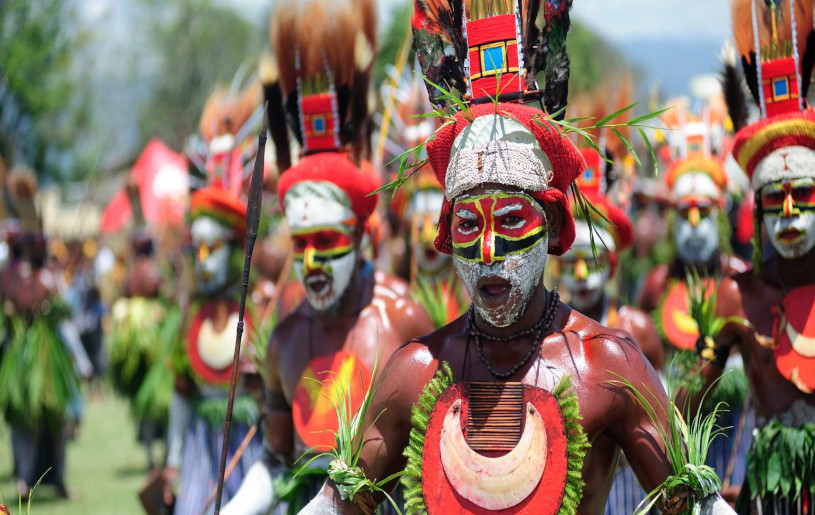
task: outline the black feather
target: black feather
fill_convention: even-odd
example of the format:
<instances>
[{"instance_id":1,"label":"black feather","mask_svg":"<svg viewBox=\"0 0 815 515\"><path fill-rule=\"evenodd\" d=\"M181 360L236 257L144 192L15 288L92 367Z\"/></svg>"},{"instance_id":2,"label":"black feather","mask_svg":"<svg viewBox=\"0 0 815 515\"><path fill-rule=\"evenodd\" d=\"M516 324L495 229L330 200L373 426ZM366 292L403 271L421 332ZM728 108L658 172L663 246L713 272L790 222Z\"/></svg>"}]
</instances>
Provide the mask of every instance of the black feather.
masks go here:
<instances>
[{"instance_id":1,"label":"black feather","mask_svg":"<svg viewBox=\"0 0 815 515\"><path fill-rule=\"evenodd\" d=\"M734 131L738 131L747 124L747 103L745 92L741 75L736 67L725 63L725 66L721 73L720 79L729 115L733 124Z\"/></svg>"},{"instance_id":2,"label":"black feather","mask_svg":"<svg viewBox=\"0 0 815 515\"><path fill-rule=\"evenodd\" d=\"M346 123L349 140L353 145L353 152L354 160L359 166L368 146L365 141L366 133L366 123L369 118L368 107L368 91L370 79L370 74L365 70L356 70L353 79L353 85L350 91L350 110L348 122Z\"/></svg>"},{"instance_id":3,"label":"black feather","mask_svg":"<svg viewBox=\"0 0 815 515\"><path fill-rule=\"evenodd\" d=\"M750 52L750 57L749 61L746 57L742 56L742 65L744 72L745 80L749 88L755 102L758 106L760 104L760 100L757 80L758 82L757 71L755 62L756 56L754 52Z\"/></svg>"},{"instance_id":4,"label":"black feather","mask_svg":"<svg viewBox=\"0 0 815 515\"><path fill-rule=\"evenodd\" d=\"M815 64L815 31L811 31L807 38L806 45L806 49L803 56L801 64L802 86L801 90L804 100L806 100L809 86L811 82L813 67Z\"/></svg>"},{"instance_id":5,"label":"black feather","mask_svg":"<svg viewBox=\"0 0 815 515\"><path fill-rule=\"evenodd\" d=\"M536 78L545 61L545 51L543 45L542 32L536 23L541 5L541 0L529 0L528 5L528 12L522 13L527 21L523 36L524 53L525 67L527 71L525 79L527 88L531 90L537 89L537 85Z\"/></svg>"},{"instance_id":6,"label":"black feather","mask_svg":"<svg viewBox=\"0 0 815 515\"><path fill-rule=\"evenodd\" d=\"M298 95L296 90L289 94L286 100L285 108L287 115L289 126L302 147L304 139L301 131L300 110Z\"/></svg>"},{"instance_id":7,"label":"black feather","mask_svg":"<svg viewBox=\"0 0 815 515\"><path fill-rule=\"evenodd\" d=\"M290 148L287 124L285 111L283 107L283 99L282 90L279 82L272 82L274 83L264 84L264 96L266 101L267 115L271 137L275 146L276 158L278 169L282 172L290 168L291 164Z\"/></svg>"}]
</instances>

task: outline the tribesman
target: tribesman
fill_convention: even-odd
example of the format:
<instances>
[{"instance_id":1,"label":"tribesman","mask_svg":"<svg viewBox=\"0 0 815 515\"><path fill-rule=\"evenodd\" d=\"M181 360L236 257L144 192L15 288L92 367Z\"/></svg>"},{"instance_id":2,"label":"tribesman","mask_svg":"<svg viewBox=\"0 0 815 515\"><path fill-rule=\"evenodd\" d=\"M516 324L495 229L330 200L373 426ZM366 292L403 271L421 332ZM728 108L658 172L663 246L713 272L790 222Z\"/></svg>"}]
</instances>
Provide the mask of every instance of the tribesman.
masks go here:
<instances>
[{"instance_id":1,"label":"tribesman","mask_svg":"<svg viewBox=\"0 0 815 515\"><path fill-rule=\"evenodd\" d=\"M276 61L265 70L269 125L281 172L278 194L292 240L294 269L305 290L306 300L276 326L268 345L265 372L265 457L250 472L236 498L224 508L224 514L256 514L286 502L291 511L314 495L325 481L326 460L317 460L304 472L292 464L305 453L311 456L334 447L338 423L334 406L340 396L350 400L349 408L356 411L370 385L377 360L384 362L404 342L433 329L424 310L410 299L407 283L379 272L363 257L372 215L376 206L380 177L371 164L361 158L367 154L366 128L369 83L375 52L375 5L373 0L346 0L329 5L312 0L302 5L281 5L272 16L271 38ZM290 168L286 116L303 152L298 164Z\"/></svg>"},{"instance_id":2,"label":"tribesman","mask_svg":"<svg viewBox=\"0 0 815 515\"><path fill-rule=\"evenodd\" d=\"M78 331L71 320L70 306L59 296L57 278L47 266L48 256L46 239L34 200L37 189L36 177L29 170L17 168L8 178L10 205L7 214L16 215L18 224L8 237L10 253L6 268L0 276L0 299L3 303L4 332L0 334L0 411L11 428L14 468L19 496L24 499L28 498L32 487L41 479L41 484L55 486L59 497L68 497L64 474L68 425L78 424L82 404L79 377L91 377L92 366L81 343Z\"/></svg>"},{"instance_id":3,"label":"tribesman","mask_svg":"<svg viewBox=\"0 0 815 515\"><path fill-rule=\"evenodd\" d=\"M519 15L519 2L472 2L466 13L461 2L419 2L412 20L419 59L430 83L458 89L450 95L470 101L456 115L449 115L427 145L428 159L445 192L436 247L453 258L456 272L474 301L468 314L429 335L409 342L394 354L364 423L365 441L353 480L377 481L403 469L408 513L533 513L546 515L603 512L621 449L647 491L655 490L673 472L658 434L666 429L667 421L651 420L630 389L614 386L622 373L639 390L652 392L656 410L667 409L667 399L658 377L628 333L604 327L560 302L557 292L547 290L542 280L547 254L562 255L574 243L575 229L566 192L585 165L573 142L554 125L556 119L537 109L509 102L540 99L535 79L539 72L547 78L543 104L555 114L565 105L569 66L565 48L570 2L550 3ZM306 509L308 513L369 513L369 496L378 501L384 497L369 490L349 495L346 474L336 473ZM663 506L678 504L691 493L683 489L661 492ZM434 102L447 96L431 87ZM350 464L334 463L331 469L340 471ZM448 44L459 56L443 54Z\"/></svg>"},{"instance_id":4,"label":"tribesman","mask_svg":"<svg viewBox=\"0 0 815 515\"><path fill-rule=\"evenodd\" d=\"M734 348L742 354L755 410L757 427L747 461L747 476L737 504L738 513L812 513L815 505L815 348L812 321L815 314L815 116L805 101L812 70L811 51L813 6L811 2L758 2L739 0L732 5L734 35L749 87L760 109L761 119L737 132L733 155L750 179L755 195L754 269L723 280L718 289L717 315L729 320L716 338L701 338L696 347L708 364L702 372L709 382L720 376ZM746 107L740 87L726 89L737 96L728 100L733 120L746 120ZM738 76L734 63L727 68L731 77ZM765 237L771 245L762 245Z\"/></svg>"},{"instance_id":5,"label":"tribesman","mask_svg":"<svg viewBox=\"0 0 815 515\"><path fill-rule=\"evenodd\" d=\"M216 491L238 318L241 278L246 232L246 205L239 197L246 164L254 159L250 150L255 147L246 141L253 132L245 126L255 124L262 114L260 83L248 84L236 97L217 90L209 99L202 115L200 130L205 139L204 169L207 173L206 186L193 192L190 202L190 235L194 256L194 295L185 317L182 343L171 358L176 378L170 405L167 440L168 454L164 472L165 502L173 501L168 488L178 481L175 513L198 515L208 509ZM224 485L223 498L229 500L238 489L245 474L262 453L262 438L255 432L260 413L250 391L258 372L253 360L252 333L257 323L254 305L248 304L240 367L240 383L235 397L228 455L233 456L244 442L246 448Z\"/></svg>"},{"instance_id":6,"label":"tribesman","mask_svg":"<svg viewBox=\"0 0 815 515\"><path fill-rule=\"evenodd\" d=\"M111 306L112 323L109 338L111 379L115 391L128 399L131 404L131 411L138 425L138 439L145 446L148 468L154 468L152 442L163 435L166 424L168 406L166 400L173 385L162 381L145 381L146 377L156 363L166 371L166 365L163 361L180 329L180 312L176 309L171 311L170 304L161 298L162 279L154 253L154 241L143 214L139 182L131 177L125 186L133 217L133 226L130 240L132 263L122 285L121 296Z\"/></svg>"},{"instance_id":7,"label":"tribesman","mask_svg":"<svg viewBox=\"0 0 815 515\"><path fill-rule=\"evenodd\" d=\"M437 235L438 218L444 196L442 187L429 167L425 167L404 187L397 190L390 203L390 215L399 222L398 233L406 237L398 240L402 245L397 246L392 243L388 248L395 270L401 272L404 267L399 258L409 257L407 274L414 297L428 311L437 329L461 315L466 294L454 275L451 257L437 251L433 243ZM390 124L381 126L379 140L382 144L375 149L384 154L388 163L397 162L402 154L422 144L433 133L435 120L421 116L430 109L423 80L408 68L400 77L394 69L387 85L383 86L383 100L386 106L385 123L390 119ZM408 251L398 251L405 247ZM390 105L392 112L387 111Z\"/></svg>"},{"instance_id":8,"label":"tribesman","mask_svg":"<svg viewBox=\"0 0 815 515\"><path fill-rule=\"evenodd\" d=\"M600 213L591 212L591 227L582 215L576 202L572 201L571 208L575 216L575 240L571 247L559 260L560 283L569 296L569 304L581 313L607 327L625 331L631 335L645 356L657 372L661 374L665 361L664 350L656 328L649 315L636 307L623 305L608 285L615 280L620 254L633 243L633 226L626 213L602 194L606 183L604 160L595 149L585 148L580 150L587 167L576 181L581 192ZM624 464L617 470L606 508L608 515L634 513L646 494L640 486L632 469Z\"/></svg>"}]
</instances>

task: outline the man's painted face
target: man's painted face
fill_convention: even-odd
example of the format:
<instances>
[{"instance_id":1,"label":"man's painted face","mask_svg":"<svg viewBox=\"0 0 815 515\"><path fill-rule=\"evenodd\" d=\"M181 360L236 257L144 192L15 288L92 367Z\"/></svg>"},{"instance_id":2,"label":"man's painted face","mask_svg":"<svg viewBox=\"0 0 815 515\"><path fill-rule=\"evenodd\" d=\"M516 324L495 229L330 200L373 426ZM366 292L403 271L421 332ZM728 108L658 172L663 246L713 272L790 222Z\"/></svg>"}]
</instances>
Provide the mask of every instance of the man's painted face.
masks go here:
<instances>
[{"instance_id":1,"label":"man's painted face","mask_svg":"<svg viewBox=\"0 0 815 515\"><path fill-rule=\"evenodd\" d=\"M335 304L348 287L356 261L356 249L354 244L353 229L345 225L337 225L299 229L292 232L293 249L296 272L306 291L307 299L314 309L321 311L326 310Z\"/></svg>"},{"instance_id":2,"label":"man's painted face","mask_svg":"<svg viewBox=\"0 0 815 515\"><path fill-rule=\"evenodd\" d=\"M516 322L524 312L542 278L548 252L548 226L543 208L531 197L521 192L489 191L478 195L462 195L454 202L451 228L454 263L457 273L464 284L481 316L490 324L497 327L506 327Z\"/></svg>"},{"instance_id":3,"label":"man's painted face","mask_svg":"<svg viewBox=\"0 0 815 515\"><path fill-rule=\"evenodd\" d=\"M579 311L586 311L595 306L601 301L604 293L604 287L611 277L611 253L614 249L614 241L608 232L595 226L595 230L600 234L599 238L595 238L596 260L593 256L588 224L581 221L576 221L576 238L570 250L560 259L561 269L561 282L563 286L570 294L570 304Z\"/></svg>"},{"instance_id":4,"label":"man's painted face","mask_svg":"<svg viewBox=\"0 0 815 515\"><path fill-rule=\"evenodd\" d=\"M354 237L354 229L358 223L346 193L336 185L327 181L312 182L304 181L291 187L284 199L286 220L292 239L296 274L303 284L309 304L317 311L324 311L334 306L343 295L350 284L358 260L359 244Z\"/></svg>"},{"instance_id":5,"label":"man's painted face","mask_svg":"<svg viewBox=\"0 0 815 515\"><path fill-rule=\"evenodd\" d=\"M761 188L761 206L764 226L768 236L777 252L785 259L791 259L803 256L815 247L815 179L809 178L795 179L771 182Z\"/></svg>"},{"instance_id":6,"label":"man's painted face","mask_svg":"<svg viewBox=\"0 0 815 515\"><path fill-rule=\"evenodd\" d=\"M700 264L710 261L718 250L720 243L717 220L718 214L718 208L714 200L708 197L699 195L690 195L679 198L676 202L675 209L677 214L674 232L674 241L679 259L688 264Z\"/></svg>"},{"instance_id":7,"label":"man's painted face","mask_svg":"<svg viewBox=\"0 0 815 515\"><path fill-rule=\"evenodd\" d=\"M415 253L419 270L422 274L432 276L444 270L450 261L449 255L439 253L435 247L435 242L438 232L438 222L443 200L443 191L436 189L426 189L416 193L413 203L413 211L414 223L417 224L416 231L416 239L413 243L413 252Z\"/></svg>"},{"instance_id":8,"label":"man's painted face","mask_svg":"<svg viewBox=\"0 0 815 515\"><path fill-rule=\"evenodd\" d=\"M206 295L216 293L227 285L230 275L230 257L233 247L230 238L232 229L210 217L202 216L193 221L191 228L191 237L195 252L195 279L198 292Z\"/></svg>"}]
</instances>

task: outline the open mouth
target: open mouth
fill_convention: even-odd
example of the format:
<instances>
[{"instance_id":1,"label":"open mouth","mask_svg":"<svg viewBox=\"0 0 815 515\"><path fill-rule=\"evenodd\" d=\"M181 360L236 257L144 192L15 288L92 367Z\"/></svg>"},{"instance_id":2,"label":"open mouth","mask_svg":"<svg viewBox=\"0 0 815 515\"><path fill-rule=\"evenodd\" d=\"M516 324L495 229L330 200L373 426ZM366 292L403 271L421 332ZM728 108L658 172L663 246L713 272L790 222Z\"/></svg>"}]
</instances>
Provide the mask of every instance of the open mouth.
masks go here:
<instances>
[{"instance_id":1,"label":"open mouth","mask_svg":"<svg viewBox=\"0 0 815 515\"><path fill-rule=\"evenodd\" d=\"M486 307L496 307L506 302L510 294L512 287L511 283L506 279L496 276L487 276L479 279L476 285L479 294L483 303Z\"/></svg>"},{"instance_id":2,"label":"open mouth","mask_svg":"<svg viewBox=\"0 0 815 515\"><path fill-rule=\"evenodd\" d=\"M788 243L794 243L804 237L805 232L799 229L792 227L783 230L777 233L777 238L781 241Z\"/></svg>"},{"instance_id":3,"label":"open mouth","mask_svg":"<svg viewBox=\"0 0 815 515\"><path fill-rule=\"evenodd\" d=\"M307 276L305 280L305 287L311 292L313 296L322 297L329 294L331 286L331 278L326 274L322 272L316 272Z\"/></svg>"}]
</instances>

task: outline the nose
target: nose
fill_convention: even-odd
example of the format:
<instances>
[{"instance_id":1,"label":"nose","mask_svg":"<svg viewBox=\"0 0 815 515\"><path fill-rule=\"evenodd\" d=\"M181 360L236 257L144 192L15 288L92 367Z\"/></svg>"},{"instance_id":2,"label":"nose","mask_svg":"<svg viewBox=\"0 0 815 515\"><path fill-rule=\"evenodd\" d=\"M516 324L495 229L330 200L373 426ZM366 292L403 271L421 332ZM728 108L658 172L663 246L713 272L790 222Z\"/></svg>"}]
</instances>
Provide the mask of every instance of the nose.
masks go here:
<instances>
[{"instance_id":1,"label":"nose","mask_svg":"<svg viewBox=\"0 0 815 515\"><path fill-rule=\"evenodd\" d=\"M575 266L575 279L579 281L582 280L586 280L588 276L588 269L587 264L585 259L579 259Z\"/></svg>"},{"instance_id":2,"label":"nose","mask_svg":"<svg viewBox=\"0 0 815 515\"><path fill-rule=\"evenodd\" d=\"M690 208L688 216L688 220L692 227L696 227L699 225L701 217L698 207L695 206Z\"/></svg>"},{"instance_id":3,"label":"nose","mask_svg":"<svg viewBox=\"0 0 815 515\"><path fill-rule=\"evenodd\" d=\"M427 217L422 221L420 241L423 242L432 242L436 239L437 231L437 226L433 221L431 217Z\"/></svg>"},{"instance_id":4,"label":"nose","mask_svg":"<svg viewBox=\"0 0 815 515\"><path fill-rule=\"evenodd\" d=\"M791 191L788 189L786 192L782 211L784 217L790 218L799 213L798 209L796 208L793 200Z\"/></svg>"},{"instance_id":5,"label":"nose","mask_svg":"<svg viewBox=\"0 0 815 515\"><path fill-rule=\"evenodd\" d=\"M496 261L495 256L495 249L494 232L489 221L485 225L481 243L481 255L483 263L489 265Z\"/></svg>"},{"instance_id":6,"label":"nose","mask_svg":"<svg viewBox=\"0 0 815 515\"><path fill-rule=\"evenodd\" d=\"M317 269L318 265L315 259L315 249L311 246L307 246L304 252L304 269L306 274Z\"/></svg>"},{"instance_id":7,"label":"nose","mask_svg":"<svg viewBox=\"0 0 815 515\"><path fill-rule=\"evenodd\" d=\"M198 259L199 263L204 263L208 258L210 253L207 245L200 245L198 248Z\"/></svg>"}]
</instances>

